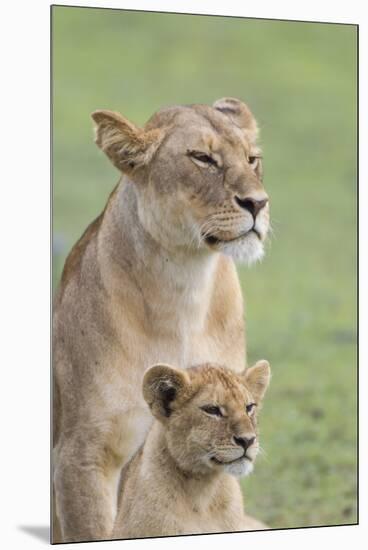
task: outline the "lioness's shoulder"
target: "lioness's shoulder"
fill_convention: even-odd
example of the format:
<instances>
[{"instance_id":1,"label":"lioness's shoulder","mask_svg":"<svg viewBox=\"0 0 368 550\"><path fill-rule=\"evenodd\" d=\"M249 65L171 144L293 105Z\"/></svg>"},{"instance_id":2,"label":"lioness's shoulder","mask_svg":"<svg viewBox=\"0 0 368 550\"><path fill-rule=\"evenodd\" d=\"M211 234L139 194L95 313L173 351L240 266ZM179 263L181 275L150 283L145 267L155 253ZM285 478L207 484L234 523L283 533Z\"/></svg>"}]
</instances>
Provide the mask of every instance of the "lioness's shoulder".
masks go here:
<instances>
[{"instance_id":1,"label":"lioness's shoulder","mask_svg":"<svg viewBox=\"0 0 368 550\"><path fill-rule=\"evenodd\" d=\"M71 280L79 275L81 269L82 259L90 243L96 238L102 223L105 213L112 202L117 192L119 185L118 183L111 193L104 209L98 217L92 222L90 224L79 239L74 245L66 259L62 273L59 287L56 296L55 305L61 301L65 290Z\"/></svg>"},{"instance_id":2,"label":"lioness's shoulder","mask_svg":"<svg viewBox=\"0 0 368 550\"><path fill-rule=\"evenodd\" d=\"M73 247L66 259L61 278L60 288L62 293L68 284L73 275L75 275L80 269L82 258L88 245L97 233L102 221L103 214L100 214L87 228L80 238Z\"/></svg>"}]
</instances>

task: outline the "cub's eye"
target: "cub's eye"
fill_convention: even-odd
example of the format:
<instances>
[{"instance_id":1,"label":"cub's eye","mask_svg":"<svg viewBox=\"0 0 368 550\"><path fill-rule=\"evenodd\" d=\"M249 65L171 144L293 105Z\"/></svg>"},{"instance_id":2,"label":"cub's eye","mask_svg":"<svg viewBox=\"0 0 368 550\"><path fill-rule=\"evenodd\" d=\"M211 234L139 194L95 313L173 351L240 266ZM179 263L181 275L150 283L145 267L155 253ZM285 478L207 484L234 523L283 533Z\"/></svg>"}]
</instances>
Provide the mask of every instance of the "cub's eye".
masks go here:
<instances>
[{"instance_id":1,"label":"cub's eye","mask_svg":"<svg viewBox=\"0 0 368 550\"><path fill-rule=\"evenodd\" d=\"M205 153L198 151L189 150L188 149L187 154L196 160L204 164L216 166L217 167L218 165L215 159L209 155Z\"/></svg>"},{"instance_id":2,"label":"cub's eye","mask_svg":"<svg viewBox=\"0 0 368 550\"><path fill-rule=\"evenodd\" d=\"M210 405L205 405L207 406L202 406L201 409L208 414L215 416L223 416L223 415L219 407L218 406Z\"/></svg>"},{"instance_id":3,"label":"cub's eye","mask_svg":"<svg viewBox=\"0 0 368 550\"><path fill-rule=\"evenodd\" d=\"M249 156L248 159L249 164L254 168L258 165L258 162L261 157L259 156Z\"/></svg>"},{"instance_id":4,"label":"cub's eye","mask_svg":"<svg viewBox=\"0 0 368 550\"><path fill-rule=\"evenodd\" d=\"M248 415L251 415L253 413L256 406L256 403L249 403L251 404L247 404L245 408Z\"/></svg>"}]
</instances>

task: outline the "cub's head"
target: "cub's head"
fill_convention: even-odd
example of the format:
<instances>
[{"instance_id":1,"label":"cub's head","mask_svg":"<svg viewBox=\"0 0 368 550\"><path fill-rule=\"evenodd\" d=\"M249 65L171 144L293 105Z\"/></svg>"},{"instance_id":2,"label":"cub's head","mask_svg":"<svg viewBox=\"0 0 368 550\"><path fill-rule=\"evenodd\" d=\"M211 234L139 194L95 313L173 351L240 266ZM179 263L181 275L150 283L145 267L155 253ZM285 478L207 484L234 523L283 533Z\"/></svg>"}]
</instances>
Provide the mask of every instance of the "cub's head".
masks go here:
<instances>
[{"instance_id":1,"label":"cub's head","mask_svg":"<svg viewBox=\"0 0 368 550\"><path fill-rule=\"evenodd\" d=\"M172 457L183 471L196 475L203 475L224 471L236 476L244 476L251 472L259 448L257 430L257 414L270 379L270 367L267 361L262 360L239 375L223 367L206 364L182 370L165 365L156 365L146 371L143 382L143 395L153 414L164 426L168 449Z\"/></svg>"},{"instance_id":2,"label":"cub's head","mask_svg":"<svg viewBox=\"0 0 368 550\"><path fill-rule=\"evenodd\" d=\"M263 186L261 152L257 144L258 127L248 107L238 99L225 98L215 102L213 106L202 105L177 106L164 109L155 114L143 128L139 128L118 113L103 110L94 112L92 116L96 125L96 142L117 168L135 184L140 221L153 238L168 249L181 249L198 253L222 252L249 263L259 260L263 255L264 242L269 228L269 210L268 197Z\"/></svg>"}]
</instances>

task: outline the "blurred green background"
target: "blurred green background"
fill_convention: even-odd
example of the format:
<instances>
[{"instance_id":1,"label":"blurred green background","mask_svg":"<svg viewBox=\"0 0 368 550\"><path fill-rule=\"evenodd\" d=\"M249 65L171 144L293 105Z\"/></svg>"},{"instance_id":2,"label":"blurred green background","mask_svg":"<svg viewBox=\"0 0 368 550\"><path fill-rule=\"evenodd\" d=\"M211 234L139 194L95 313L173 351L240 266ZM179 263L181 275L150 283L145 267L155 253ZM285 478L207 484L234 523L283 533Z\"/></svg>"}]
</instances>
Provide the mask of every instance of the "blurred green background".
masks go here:
<instances>
[{"instance_id":1,"label":"blurred green background","mask_svg":"<svg viewBox=\"0 0 368 550\"><path fill-rule=\"evenodd\" d=\"M90 113L99 107L117 110L141 125L157 110L166 105L186 103L210 103L226 94L246 100L259 120L264 153L265 185L271 197L271 209L274 232L264 262L250 269L238 266L246 301L248 352L250 363L265 356L273 366L273 378L261 419L261 443L264 450L253 475L242 482L248 511L275 528L356 523L356 386L357 382L356 271L357 190L356 175L356 28L351 26L90 9L53 7L53 171L54 287L58 282L65 256L86 227L103 208L109 193L118 180L118 173L94 144Z\"/></svg>"}]
</instances>

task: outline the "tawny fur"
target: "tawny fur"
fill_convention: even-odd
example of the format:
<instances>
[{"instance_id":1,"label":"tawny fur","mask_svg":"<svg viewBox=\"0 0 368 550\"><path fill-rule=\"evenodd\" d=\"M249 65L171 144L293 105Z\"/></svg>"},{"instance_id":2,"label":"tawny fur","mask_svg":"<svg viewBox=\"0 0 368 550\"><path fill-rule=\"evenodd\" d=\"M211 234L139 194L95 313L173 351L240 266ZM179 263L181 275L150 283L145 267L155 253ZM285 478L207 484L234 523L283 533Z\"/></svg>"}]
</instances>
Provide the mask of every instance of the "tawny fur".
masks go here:
<instances>
[{"instance_id":1,"label":"tawny fur","mask_svg":"<svg viewBox=\"0 0 368 550\"><path fill-rule=\"evenodd\" d=\"M54 305L53 351L54 367L53 418L54 542L107 539L111 536L117 507L117 491L121 470L144 440L152 419L140 391L143 374L148 367L159 360L183 367L206 361L228 364L237 372L244 368L245 352L242 297L232 255L250 263L261 257L268 228L268 203L254 218L236 203L235 196L260 200L267 198L261 180L261 163L253 158L260 153L256 143L256 123L245 105L237 100L223 99L217 108L201 105L168 108L155 114L144 128L138 128L119 114L107 110L94 113L97 143L123 175L101 215L91 224L67 258ZM193 149L217 157L219 166L205 165L190 154ZM207 236L215 236L217 241L206 240Z\"/></svg>"},{"instance_id":2,"label":"tawny fur","mask_svg":"<svg viewBox=\"0 0 368 550\"><path fill-rule=\"evenodd\" d=\"M258 452L257 413L269 381L270 371L267 361L261 361L239 376L225 368L212 365L203 365L186 371L186 376L171 367L158 365L147 371L143 384L144 395L156 419L143 445L126 467L122 477L118 513L112 538L131 538L266 529L266 525L244 514L242 493L239 484L231 472L245 475L250 472ZM244 454L244 449L235 440L241 436L256 439L246 450L246 458L237 458ZM202 407L210 404L220 406L223 416L208 414ZM253 407L248 413L246 406L253 403ZM214 457L221 459L222 463L214 462Z\"/></svg>"}]
</instances>

